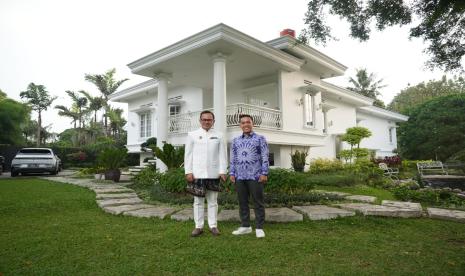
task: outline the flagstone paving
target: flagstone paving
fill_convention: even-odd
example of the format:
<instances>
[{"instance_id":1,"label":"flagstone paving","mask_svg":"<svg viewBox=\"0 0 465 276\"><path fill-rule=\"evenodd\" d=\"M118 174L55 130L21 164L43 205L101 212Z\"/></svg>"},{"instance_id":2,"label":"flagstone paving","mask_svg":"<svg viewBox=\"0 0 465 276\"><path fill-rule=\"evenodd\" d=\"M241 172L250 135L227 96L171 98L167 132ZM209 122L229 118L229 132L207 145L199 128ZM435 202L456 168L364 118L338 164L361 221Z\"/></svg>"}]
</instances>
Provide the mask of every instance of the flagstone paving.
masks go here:
<instances>
[{"instance_id":1,"label":"flagstone paving","mask_svg":"<svg viewBox=\"0 0 465 276\"><path fill-rule=\"evenodd\" d=\"M414 217L422 217L422 210L408 208L404 208L391 206L378 205L363 203L345 203L343 204L335 204L345 210L354 211L361 213L366 216L373 216L396 217L409 218Z\"/></svg>"},{"instance_id":2,"label":"flagstone paving","mask_svg":"<svg viewBox=\"0 0 465 276\"><path fill-rule=\"evenodd\" d=\"M340 217L354 216L356 212L342 209L339 208L329 207L325 205L314 205L312 206L293 206L292 209L293 209L304 214L311 220L323 220L332 219Z\"/></svg>"},{"instance_id":3,"label":"flagstone paving","mask_svg":"<svg viewBox=\"0 0 465 276\"><path fill-rule=\"evenodd\" d=\"M132 205L127 205L111 206L107 206L102 208L105 212L110 213L116 215L122 214L124 212L137 210L142 209L150 208L154 207L154 205L146 204L136 204Z\"/></svg>"},{"instance_id":4,"label":"flagstone paving","mask_svg":"<svg viewBox=\"0 0 465 276\"><path fill-rule=\"evenodd\" d=\"M376 201L376 197L360 195L352 195L347 193L324 191L319 190L315 192L333 195L353 201L359 201L362 203L348 203L336 204L333 206L318 205L308 206L295 206L291 208L267 208L265 212L266 215L265 220L271 222L287 222L302 221L305 214L311 220L322 220L350 216L354 216L357 212L367 216L377 216L411 218L416 217L421 217L423 214L423 209L419 203L383 200L380 205L370 204ZM122 215L138 217L155 217L163 219L169 217L174 220L181 221L193 220L193 212L192 208L186 208L181 210L168 206L144 204L143 202L132 189L124 187L132 183L97 183L90 179L84 179L65 177L41 177L49 180L63 183L67 183L91 189L96 193L96 201L99 207L108 213L116 215ZM427 215L431 218L451 220L465 223L465 211L454 210L435 208L427 208ZM239 210L221 210L218 215L218 221L239 221ZM250 219L254 220L255 218L253 209L251 209Z\"/></svg>"},{"instance_id":5,"label":"flagstone paving","mask_svg":"<svg viewBox=\"0 0 465 276\"><path fill-rule=\"evenodd\" d=\"M344 197L349 200L364 202L368 203L372 203L376 201L376 197L372 196L358 195L352 195Z\"/></svg>"},{"instance_id":6,"label":"flagstone paving","mask_svg":"<svg viewBox=\"0 0 465 276\"><path fill-rule=\"evenodd\" d=\"M96 199L110 199L127 198L131 198L138 197L136 193L103 193L97 192L96 195Z\"/></svg>"},{"instance_id":7,"label":"flagstone paving","mask_svg":"<svg viewBox=\"0 0 465 276\"><path fill-rule=\"evenodd\" d=\"M427 208L427 212L430 218L442 219L447 220L451 220L461 222L465 222L465 211L453 210L444 209L436 208Z\"/></svg>"},{"instance_id":8,"label":"flagstone paving","mask_svg":"<svg viewBox=\"0 0 465 276\"><path fill-rule=\"evenodd\" d=\"M151 208L147 208L130 211L123 212L123 215L125 215L137 217L157 217L163 219L177 210L176 208L160 206L152 206Z\"/></svg>"}]
</instances>

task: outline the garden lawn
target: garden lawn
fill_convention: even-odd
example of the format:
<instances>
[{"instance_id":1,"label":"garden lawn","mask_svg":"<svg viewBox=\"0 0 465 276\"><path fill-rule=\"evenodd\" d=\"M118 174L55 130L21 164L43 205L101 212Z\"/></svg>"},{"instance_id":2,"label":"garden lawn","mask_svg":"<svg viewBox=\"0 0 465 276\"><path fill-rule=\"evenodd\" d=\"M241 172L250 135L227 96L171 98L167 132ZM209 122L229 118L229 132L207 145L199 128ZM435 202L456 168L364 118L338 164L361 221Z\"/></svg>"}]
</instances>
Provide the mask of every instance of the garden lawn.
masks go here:
<instances>
[{"instance_id":1,"label":"garden lawn","mask_svg":"<svg viewBox=\"0 0 465 276\"><path fill-rule=\"evenodd\" d=\"M213 237L207 233L198 238L189 238L193 225L192 221L183 223L167 220L136 218L106 214L97 207L94 193L83 188L36 179L0 180L0 275L48 275L52 274L69 275L80 274L107 275L188 274L264 274L411 274L462 275L465 270L465 224L427 219L395 219L391 218L355 217L328 221L281 224L269 224L265 226L267 237L261 240L252 235L236 237L229 234L238 225L234 223L220 223L221 237Z\"/></svg>"}]
</instances>

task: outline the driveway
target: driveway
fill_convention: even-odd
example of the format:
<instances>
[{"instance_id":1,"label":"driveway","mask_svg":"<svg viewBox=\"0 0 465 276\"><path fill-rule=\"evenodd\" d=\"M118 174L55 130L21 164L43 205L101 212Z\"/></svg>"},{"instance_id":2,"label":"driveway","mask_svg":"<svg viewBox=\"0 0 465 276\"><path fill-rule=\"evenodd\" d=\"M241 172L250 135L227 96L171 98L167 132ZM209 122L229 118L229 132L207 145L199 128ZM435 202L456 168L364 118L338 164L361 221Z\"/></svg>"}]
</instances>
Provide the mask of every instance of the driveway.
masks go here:
<instances>
[{"instance_id":1,"label":"driveway","mask_svg":"<svg viewBox=\"0 0 465 276\"><path fill-rule=\"evenodd\" d=\"M47 173L42 173L28 174L24 176L22 175L17 176L16 178L26 177L37 176L58 177L57 176L63 177L61 176L70 176L76 173L76 171L72 170L63 170L56 175L51 175ZM1 176L0 174L0 179L7 179L12 178L10 172L3 172Z\"/></svg>"}]
</instances>

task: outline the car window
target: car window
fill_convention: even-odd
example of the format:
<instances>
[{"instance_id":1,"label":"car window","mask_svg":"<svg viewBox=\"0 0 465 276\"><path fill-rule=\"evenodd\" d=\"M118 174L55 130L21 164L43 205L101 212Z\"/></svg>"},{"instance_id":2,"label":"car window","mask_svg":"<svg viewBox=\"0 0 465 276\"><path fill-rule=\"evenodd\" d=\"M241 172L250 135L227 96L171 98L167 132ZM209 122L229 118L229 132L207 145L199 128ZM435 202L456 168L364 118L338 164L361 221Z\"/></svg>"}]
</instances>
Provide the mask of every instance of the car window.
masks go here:
<instances>
[{"instance_id":1,"label":"car window","mask_svg":"<svg viewBox=\"0 0 465 276\"><path fill-rule=\"evenodd\" d=\"M52 155L52 152L50 150L42 149L22 149L18 152L21 154L41 154Z\"/></svg>"}]
</instances>

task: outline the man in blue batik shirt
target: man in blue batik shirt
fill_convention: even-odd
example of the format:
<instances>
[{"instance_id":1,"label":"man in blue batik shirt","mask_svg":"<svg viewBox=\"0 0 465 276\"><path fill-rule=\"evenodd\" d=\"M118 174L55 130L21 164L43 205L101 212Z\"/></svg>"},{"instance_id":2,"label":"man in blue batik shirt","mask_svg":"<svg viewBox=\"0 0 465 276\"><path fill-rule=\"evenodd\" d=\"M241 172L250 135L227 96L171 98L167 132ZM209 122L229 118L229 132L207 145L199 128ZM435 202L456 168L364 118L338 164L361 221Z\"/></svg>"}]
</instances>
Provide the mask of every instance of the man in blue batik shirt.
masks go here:
<instances>
[{"instance_id":1,"label":"man in blue batik shirt","mask_svg":"<svg viewBox=\"0 0 465 276\"><path fill-rule=\"evenodd\" d=\"M235 185L238 196L240 210L241 226L231 234L235 235L239 235L251 233L252 229L250 225L249 195L253 197L256 222L256 237L261 238L265 237L263 226L265 218L264 195L264 184L266 184L269 167L268 155L269 153L268 146L265 137L252 131L253 127L253 118L249 115L244 114L240 116L240 124L243 134L233 139L231 147L230 158L230 179Z\"/></svg>"}]
</instances>

